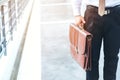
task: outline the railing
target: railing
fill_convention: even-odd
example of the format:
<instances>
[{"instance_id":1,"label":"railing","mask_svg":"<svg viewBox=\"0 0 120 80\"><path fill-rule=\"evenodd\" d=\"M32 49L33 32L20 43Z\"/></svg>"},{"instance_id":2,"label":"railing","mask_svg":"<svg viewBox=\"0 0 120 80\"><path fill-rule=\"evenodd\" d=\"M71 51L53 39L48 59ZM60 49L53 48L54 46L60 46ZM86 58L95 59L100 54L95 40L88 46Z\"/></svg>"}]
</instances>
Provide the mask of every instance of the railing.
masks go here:
<instances>
[{"instance_id":1,"label":"railing","mask_svg":"<svg viewBox=\"0 0 120 80\"><path fill-rule=\"evenodd\" d=\"M11 42L9 41L13 40L14 36L13 35L17 28L17 24L20 19L20 17L22 14L24 10L24 9L29 1L30 0L5 0L3 1L4 0L0 1L0 57L4 54L6 57L7 53L7 45Z\"/></svg>"}]
</instances>

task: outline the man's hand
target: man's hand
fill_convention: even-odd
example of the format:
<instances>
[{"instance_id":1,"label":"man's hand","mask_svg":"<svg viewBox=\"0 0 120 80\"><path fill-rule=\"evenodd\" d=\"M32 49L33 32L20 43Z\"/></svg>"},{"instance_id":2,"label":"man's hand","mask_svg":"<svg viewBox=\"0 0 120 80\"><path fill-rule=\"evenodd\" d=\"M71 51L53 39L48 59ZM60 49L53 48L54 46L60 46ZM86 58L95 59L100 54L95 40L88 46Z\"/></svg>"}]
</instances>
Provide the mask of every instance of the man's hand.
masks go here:
<instances>
[{"instance_id":1,"label":"man's hand","mask_svg":"<svg viewBox=\"0 0 120 80\"><path fill-rule=\"evenodd\" d=\"M85 23L84 17L80 16L75 16L75 25L76 25L83 28Z\"/></svg>"}]
</instances>

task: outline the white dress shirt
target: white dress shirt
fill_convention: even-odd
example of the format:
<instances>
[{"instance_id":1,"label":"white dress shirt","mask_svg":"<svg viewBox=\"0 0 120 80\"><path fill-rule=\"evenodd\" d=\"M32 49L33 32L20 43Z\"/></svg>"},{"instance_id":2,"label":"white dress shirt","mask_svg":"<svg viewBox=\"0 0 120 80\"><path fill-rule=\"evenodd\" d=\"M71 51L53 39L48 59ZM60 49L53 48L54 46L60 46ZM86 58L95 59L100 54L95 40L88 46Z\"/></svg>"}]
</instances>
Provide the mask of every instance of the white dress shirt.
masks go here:
<instances>
[{"instance_id":1,"label":"white dress shirt","mask_svg":"<svg viewBox=\"0 0 120 80\"><path fill-rule=\"evenodd\" d=\"M74 16L78 15L82 15L80 14L84 11L83 10L82 7L87 5L92 5L98 7L99 3L99 0L72 0L73 12ZM108 7L112 7L118 5L120 5L120 0L105 0L105 4L106 2L105 6ZM80 11L82 10L82 12ZM84 8L85 8L86 7L84 7Z\"/></svg>"}]
</instances>

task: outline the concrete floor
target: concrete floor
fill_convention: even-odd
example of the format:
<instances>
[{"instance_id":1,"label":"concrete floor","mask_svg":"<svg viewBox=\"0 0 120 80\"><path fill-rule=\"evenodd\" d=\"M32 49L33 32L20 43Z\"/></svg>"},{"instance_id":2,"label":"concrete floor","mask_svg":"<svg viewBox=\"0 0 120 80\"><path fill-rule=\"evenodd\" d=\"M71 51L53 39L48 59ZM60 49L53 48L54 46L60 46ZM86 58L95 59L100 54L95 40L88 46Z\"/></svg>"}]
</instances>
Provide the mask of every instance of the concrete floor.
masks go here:
<instances>
[{"instance_id":1,"label":"concrete floor","mask_svg":"<svg viewBox=\"0 0 120 80\"><path fill-rule=\"evenodd\" d=\"M69 43L69 36L68 38L69 30L69 25L72 21L73 23L72 7L71 9L70 1L66 0L50 0L52 1L46 0L42 0L41 3L41 35L41 41L42 57L42 80L85 80L85 73L73 59L70 54ZM98 80L103 80L102 78L103 76L102 77L103 70L102 72L103 64L103 53L101 48L101 55L102 53L100 60L100 79ZM119 80L120 76L118 76L120 72L120 68L118 65L117 80ZM119 64L120 66L120 62L119 60Z\"/></svg>"},{"instance_id":2,"label":"concrete floor","mask_svg":"<svg viewBox=\"0 0 120 80\"><path fill-rule=\"evenodd\" d=\"M41 56L40 51L41 53L40 42L40 33L41 35L40 30L40 18L39 14L40 16L39 2L40 4L39 0L34 0L33 3L34 3L33 8L30 19L28 29L26 36L25 42L24 44L24 48L22 52L22 57L21 59L18 73L17 80L37 80L41 80ZM10 79L12 80L16 80L17 79Z\"/></svg>"}]
</instances>

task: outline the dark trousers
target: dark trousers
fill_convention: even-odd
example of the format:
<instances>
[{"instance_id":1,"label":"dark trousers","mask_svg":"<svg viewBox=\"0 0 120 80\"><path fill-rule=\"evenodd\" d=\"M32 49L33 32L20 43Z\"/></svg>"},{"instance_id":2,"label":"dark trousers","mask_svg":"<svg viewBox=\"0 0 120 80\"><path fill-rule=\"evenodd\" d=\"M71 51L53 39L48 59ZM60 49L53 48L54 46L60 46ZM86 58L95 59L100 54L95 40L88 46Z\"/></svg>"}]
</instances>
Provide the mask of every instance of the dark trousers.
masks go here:
<instances>
[{"instance_id":1,"label":"dark trousers","mask_svg":"<svg viewBox=\"0 0 120 80\"><path fill-rule=\"evenodd\" d=\"M90 71L86 71L86 80L98 80L99 78L99 62L100 52L102 40L103 40L104 57L104 67L103 71L104 75L103 73L104 80L116 80L116 75L118 60L118 56L120 45L120 7L111 8L110 7L111 11L109 14L102 16L102 17L98 15L98 11L97 7L89 6L88 5L85 13L85 22L86 20L85 26L84 28L88 31L92 33L93 34L92 47L92 70Z\"/></svg>"}]
</instances>

